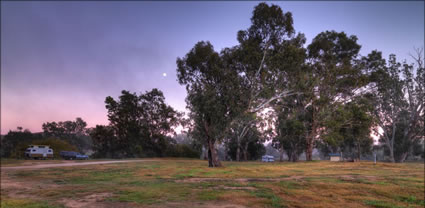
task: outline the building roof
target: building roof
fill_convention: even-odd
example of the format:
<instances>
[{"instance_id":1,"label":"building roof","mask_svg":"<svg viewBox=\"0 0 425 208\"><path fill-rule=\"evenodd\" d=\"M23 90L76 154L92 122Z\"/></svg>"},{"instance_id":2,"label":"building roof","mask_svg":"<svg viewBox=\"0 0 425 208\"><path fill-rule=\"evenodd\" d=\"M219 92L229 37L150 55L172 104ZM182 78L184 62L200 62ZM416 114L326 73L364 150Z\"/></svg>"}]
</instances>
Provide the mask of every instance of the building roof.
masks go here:
<instances>
[{"instance_id":1,"label":"building roof","mask_svg":"<svg viewBox=\"0 0 425 208\"><path fill-rule=\"evenodd\" d=\"M341 156L340 153L329 153L329 156Z\"/></svg>"}]
</instances>

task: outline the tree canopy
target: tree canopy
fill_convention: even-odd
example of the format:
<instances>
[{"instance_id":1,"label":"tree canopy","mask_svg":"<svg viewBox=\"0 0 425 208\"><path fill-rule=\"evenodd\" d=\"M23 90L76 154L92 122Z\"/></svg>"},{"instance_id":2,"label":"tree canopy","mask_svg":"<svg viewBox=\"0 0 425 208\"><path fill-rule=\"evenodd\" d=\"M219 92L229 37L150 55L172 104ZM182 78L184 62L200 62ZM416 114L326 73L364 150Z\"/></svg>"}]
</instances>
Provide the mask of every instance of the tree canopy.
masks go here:
<instances>
[{"instance_id":1,"label":"tree canopy","mask_svg":"<svg viewBox=\"0 0 425 208\"><path fill-rule=\"evenodd\" d=\"M108 127L102 126L96 126L91 133L92 137L95 138L97 148L104 147L109 150L114 149L114 157L157 156L161 156L164 152L168 139L167 135L174 132L173 127L177 126L181 114L165 103L165 99L163 93L157 89L152 90L140 95L123 90L117 101L108 95L105 100L106 108L108 111L108 118L110 123Z\"/></svg>"}]
</instances>

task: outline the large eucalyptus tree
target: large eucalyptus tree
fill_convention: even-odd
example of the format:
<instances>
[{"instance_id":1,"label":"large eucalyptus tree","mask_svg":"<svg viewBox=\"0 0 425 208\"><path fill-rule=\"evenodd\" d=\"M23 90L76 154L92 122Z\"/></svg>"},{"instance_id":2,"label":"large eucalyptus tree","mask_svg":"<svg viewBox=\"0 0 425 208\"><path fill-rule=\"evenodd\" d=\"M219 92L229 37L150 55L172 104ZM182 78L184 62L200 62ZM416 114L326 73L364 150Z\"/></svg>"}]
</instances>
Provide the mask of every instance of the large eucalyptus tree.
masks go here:
<instances>
[{"instance_id":1,"label":"large eucalyptus tree","mask_svg":"<svg viewBox=\"0 0 425 208\"><path fill-rule=\"evenodd\" d=\"M380 135L380 139L384 144L389 153L390 158L392 162L403 162L412 150L414 145L424 140L424 95L425 75L423 50L416 50L417 54L413 57L416 63L413 64L401 63L397 61L395 55L390 55L387 65L379 52L376 52L375 65L373 76L376 87L373 92L375 97L374 102L375 109L374 112L377 123L377 127L376 132Z\"/></svg>"},{"instance_id":2,"label":"large eucalyptus tree","mask_svg":"<svg viewBox=\"0 0 425 208\"><path fill-rule=\"evenodd\" d=\"M177 59L177 69L179 83L185 85L188 93L187 101L197 134L202 135L209 148L209 165L213 167L221 166L214 146L216 142L221 140L229 128L244 114L255 114L270 106L272 102L287 96L293 93L285 88L288 75L287 70L293 70L305 61L301 55L306 52L301 48L305 40L303 35L294 36L293 21L291 12L283 13L280 7L274 5L270 6L262 2L255 7L251 21L252 25L246 30L239 31L237 37L240 45L223 49L220 53L215 52L210 42L199 42L194 47L185 57ZM239 138L243 138L248 131L241 131ZM251 126L251 121L242 125Z\"/></svg>"},{"instance_id":3,"label":"large eucalyptus tree","mask_svg":"<svg viewBox=\"0 0 425 208\"><path fill-rule=\"evenodd\" d=\"M312 160L312 153L314 142L320 135L322 130L326 129L323 122L327 117L331 116L337 105L344 103L356 96L362 95L359 90L368 84L367 70L362 63L359 55L359 51L361 47L357 42L357 37L353 35L349 36L344 32L326 31L316 36L308 47L307 78L309 84L305 87L303 92L305 97L305 107L311 108L311 125L306 137L307 142L306 149L306 160Z\"/></svg>"}]
</instances>

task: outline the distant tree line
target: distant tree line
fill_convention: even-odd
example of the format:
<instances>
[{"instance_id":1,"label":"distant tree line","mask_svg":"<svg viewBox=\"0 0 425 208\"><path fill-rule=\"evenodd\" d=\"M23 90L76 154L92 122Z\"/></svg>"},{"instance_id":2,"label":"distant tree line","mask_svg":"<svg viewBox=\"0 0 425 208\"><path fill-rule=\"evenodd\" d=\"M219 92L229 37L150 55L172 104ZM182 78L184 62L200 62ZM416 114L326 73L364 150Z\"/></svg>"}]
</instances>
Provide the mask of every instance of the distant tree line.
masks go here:
<instances>
[{"instance_id":1,"label":"distant tree line","mask_svg":"<svg viewBox=\"0 0 425 208\"><path fill-rule=\"evenodd\" d=\"M60 151L78 151L84 153L89 152L92 148L92 141L90 137L87 133L86 122L79 118L74 121L52 122L47 122L42 125L43 132L35 133L30 132L28 129L23 130L23 128L18 126L16 131L10 130L1 140L1 157L23 158L25 150L27 149L29 145L49 145L54 151L54 157L58 159Z\"/></svg>"}]
</instances>

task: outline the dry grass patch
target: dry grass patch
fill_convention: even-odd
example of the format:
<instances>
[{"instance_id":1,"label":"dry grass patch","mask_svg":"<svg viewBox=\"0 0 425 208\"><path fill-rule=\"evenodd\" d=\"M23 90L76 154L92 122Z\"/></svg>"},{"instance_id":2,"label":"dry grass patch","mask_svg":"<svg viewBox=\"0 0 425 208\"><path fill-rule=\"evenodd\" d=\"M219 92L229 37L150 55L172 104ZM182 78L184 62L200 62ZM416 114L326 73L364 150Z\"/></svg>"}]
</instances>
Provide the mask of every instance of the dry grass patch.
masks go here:
<instances>
[{"instance_id":1,"label":"dry grass patch","mask_svg":"<svg viewBox=\"0 0 425 208\"><path fill-rule=\"evenodd\" d=\"M66 206L70 207L79 205L87 207L219 207L299 207L424 207L424 165L420 163L410 164L395 164L363 162L350 163L336 162L301 162L295 163L223 162L224 167L218 168L207 168L207 161L195 160L165 160L69 167L33 170L15 170L6 171L6 177L2 177L2 194L8 201L21 200L23 196L30 195L34 197L25 199L37 202L49 201L48 206Z\"/></svg>"}]
</instances>

